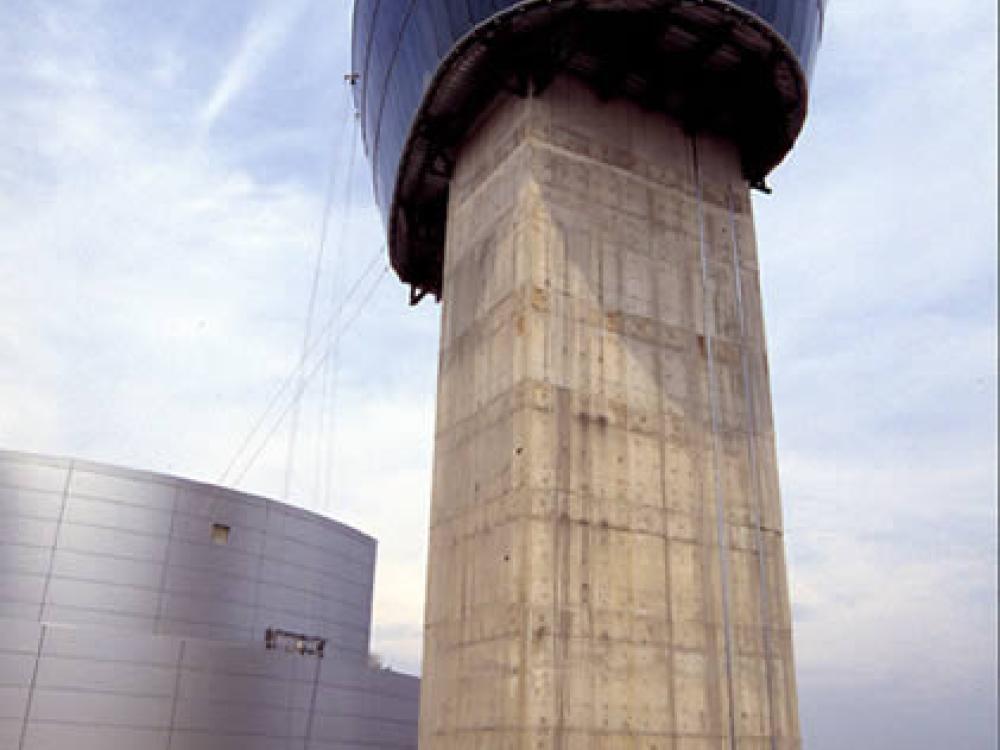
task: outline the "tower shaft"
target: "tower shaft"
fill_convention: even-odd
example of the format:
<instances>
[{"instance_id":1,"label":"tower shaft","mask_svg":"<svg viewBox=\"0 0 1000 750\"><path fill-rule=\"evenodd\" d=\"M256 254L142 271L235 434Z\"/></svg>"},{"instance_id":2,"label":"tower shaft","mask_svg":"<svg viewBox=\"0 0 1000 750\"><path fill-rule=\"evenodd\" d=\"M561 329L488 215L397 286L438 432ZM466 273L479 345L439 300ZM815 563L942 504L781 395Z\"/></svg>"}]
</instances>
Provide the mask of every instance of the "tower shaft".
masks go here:
<instances>
[{"instance_id":1,"label":"tower shaft","mask_svg":"<svg viewBox=\"0 0 1000 750\"><path fill-rule=\"evenodd\" d=\"M443 277L443 309L420 729L422 750L489 748L528 750L800 748L790 622L766 355L750 202L736 146L715 137L690 134L669 119L622 100L604 102L571 78L558 78L540 95L499 99L461 146L450 189Z\"/></svg>"}]
</instances>

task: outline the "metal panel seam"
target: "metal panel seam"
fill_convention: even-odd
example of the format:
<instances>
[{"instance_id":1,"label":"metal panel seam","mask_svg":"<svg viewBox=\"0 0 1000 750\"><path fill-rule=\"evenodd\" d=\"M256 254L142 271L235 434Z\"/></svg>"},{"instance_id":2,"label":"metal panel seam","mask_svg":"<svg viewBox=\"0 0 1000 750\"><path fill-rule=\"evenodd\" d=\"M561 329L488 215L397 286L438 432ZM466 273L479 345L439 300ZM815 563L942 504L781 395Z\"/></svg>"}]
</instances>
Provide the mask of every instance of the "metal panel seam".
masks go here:
<instances>
[{"instance_id":1,"label":"metal panel seam","mask_svg":"<svg viewBox=\"0 0 1000 750\"><path fill-rule=\"evenodd\" d=\"M157 608L153 624L153 631L155 635L159 631L166 592L166 580L170 565L170 561L176 514L177 503L181 492L181 487L177 486L175 490L171 511L170 521L167 536L167 541L161 573L158 591Z\"/></svg>"},{"instance_id":2,"label":"metal panel seam","mask_svg":"<svg viewBox=\"0 0 1000 750\"><path fill-rule=\"evenodd\" d=\"M175 729L179 699L185 649L187 642L186 640L182 640L179 647L177 660L174 686L172 698L170 721L168 732L166 750L171 750Z\"/></svg>"},{"instance_id":3,"label":"metal panel seam","mask_svg":"<svg viewBox=\"0 0 1000 750\"><path fill-rule=\"evenodd\" d=\"M310 704L306 728L303 740L303 750L308 750L310 744L312 739L313 728L316 709L317 696L320 682L320 674L323 661L320 659L315 659L316 665L313 678L310 699Z\"/></svg>"},{"instance_id":4,"label":"metal panel seam","mask_svg":"<svg viewBox=\"0 0 1000 750\"><path fill-rule=\"evenodd\" d=\"M38 672L44 644L47 626L41 625L34 665L29 687L19 740L18 749L23 750L25 743L30 718Z\"/></svg>"},{"instance_id":5,"label":"metal panel seam","mask_svg":"<svg viewBox=\"0 0 1000 750\"><path fill-rule=\"evenodd\" d=\"M361 81L362 83L360 103L357 110L363 118L366 111L368 90L368 75L376 27L381 6L381 0L375 0L375 7L369 19L369 27L365 49L364 48L365 56L361 73ZM355 13L357 12L357 8L355 4ZM374 159L371 163L375 164Z\"/></svg>"},{"instance_id":6,"label":"metal panel seam","mask_svg":"<svg viewBox=\"0 0 1000 750\"><path fill-rule=\"evenodd\" d=\"M38 620L42 620L52 576L55 555L58 549L59 539L63 524L75 464L71 460L66 470L66 479L63 488L61 506L50 551L48 566L40 598Z\"/></svg>"},{"instance_id":7,"label":"metal panel seam","mask_svg":"<svg viewBox=\"0 0 1000 750\"><path fill-rule=\"evenodd\" d=\"M374 137L371 152L371 160L373 164L377 164L382 132L382 121L386 99L388 95L388 85L395 69L397 59L402 45L402 41L413 13L417 0L410 0L410 4L402 21L398 39L387 68L377 114L374 125ZM378 180L375 181L376 202L379 200L378 191ZM393 193L396 187L393 185Z\"/></svg>"}]
</instances>

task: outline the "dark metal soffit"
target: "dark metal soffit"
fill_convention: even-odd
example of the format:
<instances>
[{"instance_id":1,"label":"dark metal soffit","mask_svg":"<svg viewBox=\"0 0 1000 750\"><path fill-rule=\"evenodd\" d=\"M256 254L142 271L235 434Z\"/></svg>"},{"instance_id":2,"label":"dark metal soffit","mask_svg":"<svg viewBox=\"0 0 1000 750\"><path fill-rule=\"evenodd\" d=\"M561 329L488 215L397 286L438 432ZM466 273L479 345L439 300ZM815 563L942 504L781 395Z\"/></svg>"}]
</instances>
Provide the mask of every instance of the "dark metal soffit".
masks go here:
<instances>
[{"instance_id":1,"label":"dark metal soffit","mask_svg":"<svg viewBox=\"0 0 1000 750\"><path fill-rule=\"evenodd\" d=\"M527 0L479 25L463 38L439 66L411 126L400 161L389 217L390 261L402 281L411 285L413 303L430 293L440 297L448 190L458 147L477 118L501 90L523 96L542 89L562 72L583 79L603 98L627 98L680 119L689 129L717 132L733 139L740 146L747 180L758 185L791 149L804 123L807 104L806 79L794 53L780 35L757 16L724 0Z\"/></svg>"}]
</instances>

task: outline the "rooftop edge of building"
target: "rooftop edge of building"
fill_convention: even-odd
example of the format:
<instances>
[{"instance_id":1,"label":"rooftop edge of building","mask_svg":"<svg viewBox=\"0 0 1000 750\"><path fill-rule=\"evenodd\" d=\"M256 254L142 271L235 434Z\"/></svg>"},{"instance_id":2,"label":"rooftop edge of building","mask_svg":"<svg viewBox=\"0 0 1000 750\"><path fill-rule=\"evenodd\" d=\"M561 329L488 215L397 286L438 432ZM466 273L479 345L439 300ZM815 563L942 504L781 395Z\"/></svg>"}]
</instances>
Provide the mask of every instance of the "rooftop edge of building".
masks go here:
<instances>
[{"instance_id":1,"label":"rooftop edge of building","mask_svg":"<svg viewBox=\"0 0 1000 750\"><path fill-rule=\"evenodd\" d=\"M328 524L340 532L375 548L378 544L377 539L369 534L323 514L308 510L271 497L245 492L234 488L156 471L133 468L93 460L0 448L0 468L4 462L31 463L66 470L70 468L138 481L151 482L178 488L188 488L206 494L223 496L247 503L273 504L291 515ZM0 473L0 485L5 484Z\"/></svg>"},{"instance_id":2,"label":"rooftop edge of building","mask_svg":"<svg viewBox=\"0 0 1000 750\"><path fill-rule=\"evenodd\" d=\"M273 632L300 634L362 659L368 658L377 542L373 538L331 519L264 498L170 476L87 461L0 450L0 617L80 625L96 625L123 631L205 638L264 645Z\"/></svg>"},{"instance_id":3,"label":"rooftop edge of building","mask_svg":"<svg viewBox=\"0 0 1000 750\"><path fill-rule=\"evenodd\" d=\"M402 281L412 286L411 302L429 293L440 296L448 187L460 142L497 95L528 96L543 89L558 74L569 74L585 80L604 100L623 97L681 120L690 130L720 132L740 146L747 180L758 186L791 149L804 124L808 99L807 82L821 38L825 3L816 0L478 0L390 3L383 0L355 0L352 70L358 75L355 96L367 153L372 165L375 196L386 223L391 263Z\"/></svg>"}]
</instances>

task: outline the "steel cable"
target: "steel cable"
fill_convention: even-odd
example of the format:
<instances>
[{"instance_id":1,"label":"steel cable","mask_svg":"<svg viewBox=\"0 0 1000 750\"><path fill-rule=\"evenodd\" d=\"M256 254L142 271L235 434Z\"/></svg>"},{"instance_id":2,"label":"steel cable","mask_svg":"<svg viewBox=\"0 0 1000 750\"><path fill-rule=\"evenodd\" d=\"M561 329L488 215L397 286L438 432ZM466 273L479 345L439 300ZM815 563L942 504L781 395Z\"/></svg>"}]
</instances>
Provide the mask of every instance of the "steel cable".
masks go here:
<instances>
[{"instance_id":1,"label":"steel cable","mask_svg":"<svg viewBox=\"0 0 1000 750\"><path fill-rule=\"evenodd\" d=\"M289 388L295 383L300 371L305 365L305 361L300 361L273 394L263 412L254 424L242 442L218 480L218 484L224 484L226 480L268 419L271 413ZM341 311L352 298L385 251L385 246L380 246L373 255L336 309L327 320L319 334L309 346L306 359L314 353L326 334L330 332L335 325Z\"/></svg>"},{"instance_id":2,"label":"steel cable","mask_svg":"<svg viewBox=\"0 0 1000 750\"><path fill-rule=\"evenodd\" d=\"M324 359L319 390L318 431L316 442L315 482L316 499L321 502L324 508L329 505L329 497L332 493L332 480L334 457L336 393L339 370L339 347L334 346L329 356ZM353 198L353 175L357 152L360 127L355 118L342 205L349 207ZM332 270L338 266L346 242L347 222L341 222L339 235L333 249ZM336 300L339 276L335 272L331 276L330 300ZM335 317L339 320L339 313L335 313Z\"/></svg>"},{"instance_id":3,"label":"steel cable","mask_svg":"<svg viewBox=\"0 0 1000 750\"><path fill-rule=\"evenodd\" d=\"M352 314L329 342L314 365L304 374L303 379L306 383L318 372L324 361L333 347L347 332L371 299L382 280L388 272L388 267L385 267L367 291L361 301ZM238 485L253 466L254 464L295 404L294 398L282 410L277 416L273 424L247 462L240 473L234 479L233 484Z\"/></svg>"},{"instance_id":4,"label":"steel cable","mask_svg":"<svg viewBox=\"0 0 1000 750\"><path fill-rule=\"evenodd\" d=\"M331 159L330 170L325 196L320 236L314 266L307 307L300 360L300 367L304 362L309 348L316 311L316 306L326 248L326 241L333 202L334 185L337 174L336 159ZM290 428L282 497L287 499L293 475L301 401L304 391L305 385L300 377L297 387L292 418ZM358 122L352 117L354 125L351 141L350 159L353 166L354 147ZM335 139L335 143L342 139L343 126ZM347 186L352 182L349 172L346 177Z\"/></svg>"}]
</instances>

